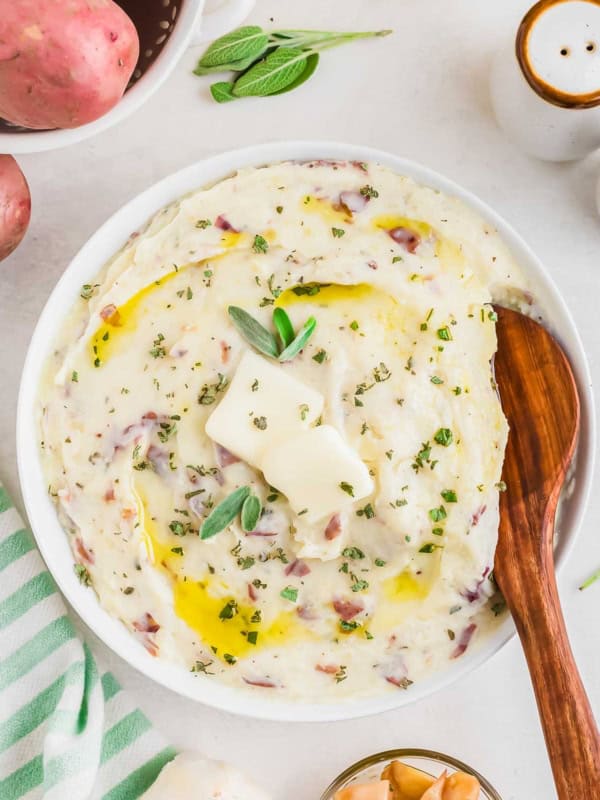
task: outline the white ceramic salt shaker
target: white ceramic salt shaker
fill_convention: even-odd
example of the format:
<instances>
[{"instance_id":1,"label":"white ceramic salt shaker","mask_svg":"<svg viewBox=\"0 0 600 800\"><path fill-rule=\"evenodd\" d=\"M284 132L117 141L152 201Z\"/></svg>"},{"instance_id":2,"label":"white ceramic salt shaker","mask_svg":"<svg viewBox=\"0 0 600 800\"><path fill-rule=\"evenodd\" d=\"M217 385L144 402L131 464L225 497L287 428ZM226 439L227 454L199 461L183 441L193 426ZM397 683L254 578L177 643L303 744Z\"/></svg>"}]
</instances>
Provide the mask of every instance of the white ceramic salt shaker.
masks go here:
<instances>
[{"instance_id":1,"label":"white ceramic salt shaker","mask_svg":"<svg viewBox=\"0 0 600 800\"><path fill-rule=\"evenodd\" d=\"M540 0L523 18L516 35L497 54L493 62L490 79L492 104L499 124L510 138L527 153L545 160L564 161L581 158L600 146L600 0Z\"/></svg>"}]
</instances>

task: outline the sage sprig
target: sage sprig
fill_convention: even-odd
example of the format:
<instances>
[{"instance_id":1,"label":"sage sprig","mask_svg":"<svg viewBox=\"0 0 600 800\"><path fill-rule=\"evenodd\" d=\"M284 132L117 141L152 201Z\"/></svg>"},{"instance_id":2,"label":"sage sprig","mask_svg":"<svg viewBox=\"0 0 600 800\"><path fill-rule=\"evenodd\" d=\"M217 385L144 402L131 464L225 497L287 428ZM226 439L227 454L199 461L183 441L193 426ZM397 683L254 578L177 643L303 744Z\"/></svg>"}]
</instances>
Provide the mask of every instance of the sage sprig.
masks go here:
<instances>
[{"instance_id":1,"label":"sage sprig","mask_svg":"<svg viewBox=\"0 0 600 800\"><path fill-rule=\"evenodd\" d=\"M200 75L229 71L239 73L233 81L221 81L211 85L211 94L217 102L227 102L242 97L276 95L295 89L311 77L319 64L319 51L359 39L385 36L393 31L387 30L360 32L347 32L296 30L285 30L266 32L259 26L243 26L218 39L209 46L199 61L193 73Z\"/></svg>"},{"instance_id":2,"label":"sage sprig","mask_svg":"<svg viewBox=\"0 0 600 800\"><path fill-rule=\"evenodd\" d=\"M228 313L237 330L247 342L260 352L281 362L292 360L303 349L315 330L317 323L316 319L312 316L308 319L296 335L290 319L284 309L276 308L273 313L273 322L278 332L282 347L280 351L276 337L257 320L242 308L235 306L228 306Z\"/></svg>"}]
</instances>

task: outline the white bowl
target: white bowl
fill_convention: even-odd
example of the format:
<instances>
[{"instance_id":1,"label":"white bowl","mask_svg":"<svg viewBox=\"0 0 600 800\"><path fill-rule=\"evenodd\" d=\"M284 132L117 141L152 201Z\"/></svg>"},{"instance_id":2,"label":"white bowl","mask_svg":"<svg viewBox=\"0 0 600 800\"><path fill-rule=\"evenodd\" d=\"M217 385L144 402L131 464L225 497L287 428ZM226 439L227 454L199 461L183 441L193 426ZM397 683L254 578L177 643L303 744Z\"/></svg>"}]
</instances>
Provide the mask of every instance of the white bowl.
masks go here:
<instances>
[{"instance_id":1,"label":"white bowl","mask_svg":"<svg viewBox=\"0 0 600 800\"><path fill-rule=\"evenodd\" d=\"M594 457L595 423L589 370L583 348L572 318L544 267L516 232L490 208L464 189L430 170L391 154L360 146L325 142L291 142L267 144L230 152L194 164L160 181L124 206L97 231L75 257L53 291L41 315L32 338L23 373L18 406L17 441L20 481L30 522L42 555L60 588L77 613L102 640L132 666L154 680L180 694L224 710L257 718L298 721L341 720L389 710L409 703L442 688L492 656L515 634L512 620L508 617L486 641L449 665L447 669L413 685L409 691L335 704L302 704L268 698L245 689L227 687L202 676L195 676L181 667L153 658L122 624L102 609L94 592L82 586L75 575L71 550L47 491L47 485L41 467L35 409L42 368L65 314L77 299L82 284L90 283L107 260L124 245L131 232L139 228L159 209L188 192L220 180L241 167L266 165L284 160L341 159L378 162L417 181L463 199L499 231L525 273L529 276L547 326L557 334L569 357L578 383L582 409L582 426L574 490L564 505L561 521L561 533L556 550L557 562L562 563L572 545L590 492Z\"/></svg>"},{"instance_id":2,"label":"white bowl","mask_svg":"<svg viewBox=\"0 0 600 800\"><path fill-rule=\"evenodd\" d=\"M223 0L212 10L204 11L205 0L164 0L158 15L165 17L165 24L171 22L167 32L162 34L166 41L158 46L159 53L151 58L149 66L143 69L141 76L134 72L134 82L115 106L100 118L76 128L49 130L31 130L5 125L0 132L0 152L16 154L40 152L60 148L91 137L123 120L135 111L157 90L170 74L192 40L196 43L216 38L240 24L254 6L254 0ZM140 41L142 52L137 66L148 62L143 52L147 42ZM176 18L171 16L170 11L178 11Z\"/></svg>"}]
</instances>

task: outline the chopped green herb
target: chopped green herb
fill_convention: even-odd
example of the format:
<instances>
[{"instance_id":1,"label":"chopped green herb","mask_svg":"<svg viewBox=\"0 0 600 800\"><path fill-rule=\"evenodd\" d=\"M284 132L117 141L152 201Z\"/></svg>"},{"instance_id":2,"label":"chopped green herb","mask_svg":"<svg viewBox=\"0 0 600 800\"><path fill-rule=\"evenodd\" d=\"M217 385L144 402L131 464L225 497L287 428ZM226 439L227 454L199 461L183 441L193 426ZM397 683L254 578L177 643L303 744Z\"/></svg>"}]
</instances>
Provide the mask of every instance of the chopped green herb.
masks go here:
<instances>
[{"instance_id":1,"label":"chopped green herb","mask_svg":"<svg viewBox=\"0 0 600 800\"><path fill-rule=\"evenodd\" d=\"M358 592L366 590L369 586L368 582L364 580L356 580L354 584L350 587L352 592Z\"/></svg>"},{"instance_id":2,"label":"chopped green herb","mask_svg":"<svg viewBox=\"0 0 600 800\"><path fill-rule=\"evenodd\" d=\"M171 552L178 555L183 556L184 552L183 548L181 546L178 546L171 548Z\"/></svg>"},{"instance_id":3,"label":"chopped green herb","mask_svg":"<svg viewBox=\"0 0 600 800\"><path fill-rule=\"evenodd\" d=\"M339 488L346 493L352 497L354 497L354 487L350 484L344 481L343 481L339 483Z\"/></svg>"},{"instance_id":4,"label":"chopped green herb","mask_svg":"<svg viewBox=\"0 0 600 800\"><path fill-rule=\"evenodd\" d=\"M310 409L308 405L309 404L304 403L299 406L300 416L300 417L302 421L306 420L308 414Z\"/></svg>"},{"instance_id":5,"label":"chopped green herb","mask_svg":"<svg viewBox=\"0 0 600 800\"><path fill-rule=\"evenodd\" d=\"M419 548L419 553L429 554L433 553L436 549L440 549L441 545L436 544L432 543L428 543Z\"/></svg>"},{"instance_id":6,"label":"chopped green herb","mask_svg":"<svg viewBox=\"0 0 600 800\"><path fill-rule=\"evenodd\" d=\"M432 383L436 385L440 385L444 383L444 381L439 377L435 375L433 376L432 376L430 380L431 382Z\"/></svg>"},{"instance_id":7,"label":"chopped green herb","mask_svg":"<svg viewBox=\"0 0 600 800\"><path fill-rule=\"evenodd\" d=\"M345 620L339 620L339 627L341 631L346 633L351 632L356 630L360 627L360 623L354 620L347 621Z\"/></svg>"},{"instance_id":8,"label":"chopped green herb","mask_svg":"<svg viewBox=\"0 0 600 800\"><path fill-rule=\"evenodd\" d=\"M280 214L283 212L283 206L279 205L276 207L276 211L279 215Z\"/></svg>"},{"instance_id":9,"label":"chopped green herb","mask_svg":"<svg viewBox=\"0 0 600 800\"><path fill-rule=\"evenodd\" d=\"M385 566L386 563L387 562L379 558L376 558L374 561L375 565L379 567L381 567Z\"/></svg>"},{"instance_id":10,"label":"chopped green herb","mask_svg":"<svg viewBox=\"0 0 600 800\"><path fill-rule=\"evenodd\" d=\"M370 199L379 197L379 192L369 185L366 185L360 188L360 194Z\"/></svg>"},{"instance_id":11,"label":"chopped green herb","mask_svg":"<svg viewBox=\"0 0 600 800\"><path fill-rule=\"evenodd\" d=\"M236 615L237 615L239 611L237 603L235 600L230 600L224 606L219 613L219 619L223 620L223 621L231 619Z\"/></svg>"},{"instance_id":12,"label":"chopped green herb","mask_svg":"<svg viewBox=\"0 0 600 800\"><path fill-rule=\"evenodd\" d=\"M158 333L153 343L153 347L149 352L153 358L162 358L166 356L166 350L162 343L165 338L162 333Z\"/></svg>"},{"instance_id":13,"label":"chopped green herb","mask_svg":"<svg viewBox=\"0 0 600 800\"><path fill-rule=\"evenodd\" d=\"M266 239L262 236L257 234L254 238L252 248L255 253L265 253L269 250L269 245Z\"/></svg>"},{"instance_id":14,"label":"chopped green herb","mask_svg":"<svg viewBox=\"0 0 600 800\"><path fill-rule=\"evenodd\" d=\"M201 229L205 229L213 224L212 223L209 219L202 219L197 221L195 227Z\"/></svg>"},{"instance_id":15,"label":"chopped green herb","mask_svg":"<svg viewBox=\"0 0 600 800\"><path fill-rule=\"evenodd\" d=\"M227 664L233 665L237 662L237 658L229 653L225 653L224 652L223 657Z\"/></svg>"},{"instance_id":16,"label":"chopped green herb","mask_svg":"<svg viewBox=\"0 0 600 800\"><path fill-rule=\"evenodd\" d=\"M266 430L268 426L267 420L268 419L264 416L253 417L253 423L256 428L262 431Z\"/></svg>"},{"instance_id":17,"label":"chopped green herb","mask_svg":"<svg viewBox=\"0 0 600 800\"><path fill-rule=\"evenodd\" d=\"M320 364L322 364L328 355L324 349L319 349L316 354L312 356L313 360Z\"/></svg>"},{"instance_id":18,"label":"chopped green herb","mask_svg":"<svg viewBox=\"0 0 600 800\"><path fill-rule=\"evenodd\" d=\"M437 335L439 339L446 341L450 341L452 338L450 330L448 326L444 326L444 327L437 330Z\"/></svg>"},{"instance_id":19,"label":"chopped green herb","mask_svg":"<svg viewBox=\"0 0 600 800\"><path fill-rule=\"evenodd\" d=\"M439 444L445 447L447 447L452 443L453 439L453 435L451 430L447 428L440 428L434 436L434 440Z\"/></svg>"},{"instance_id":20,"label":"chopped green herb","mask_svg":"<svg viewBox=\"0 0 600 800\"><path fill-rule=\"evenodd\" d=\"M210 405L215 403L218 394L223 391L228 385L229 381L227 377L221 373L218 373L218 381L212 384L204 384L201 388L198 398L198 403L201 405Z\"/></svg>"},{"instance_id":21,"label":"chopped green herb","mask_svg":"<svg viewBox=\"0 0 600 800\"><path fill-rule=\"evenodd\" d=\"M375 512L371 503L369 503L363 508L356 511L357 516L364 516L368 519L371 519L375 517Z\"/></svg>"},{"instance_id":22,"label":"chopped green herb","mask_svg":"<svg viewBox=\"0 0 600 800\"><path fill-rule=\"evenodd\" d=\"M215 674L208 671L208 667L210 667L213 663L213 661L204 662L196 661L194 666L191 668L191 672L196 673L211 674Z\"/></svg>"},{"instance_id":23,"label":"chopped green herb","mask_svg":"<svg viewBox=\"0 0 600 800\"><path fill-rule=\"evenodd\" d=\"M447 518L447 513L443 505L436 508L433 508L428 511L429 518L434 522L438 522L442 521Z\"/></svg>"},{"instance_id":24,"label":"chopped green herb","mask_svg":"<svg viewBox=\"0 0 600 800\"><path fill-rule=\"evenodd\" d=\"M441 492L441 495L444 500L449 503L457 503L457 496L455 491L447 489Z\"/></svg>"},{"instance_id":25,"label":"chopped green herb","mask_svg":"<svg viewBox=\"0 0 600 800\"><path fill-rule=\"evenodd\" d=\"M365 554L359 548L352 546L354 547L348 547L342 550L342 554L345 558L349 558L353 560L359 560L364 558Z\"/></svg>"},{"instance_id":26,"label":"chopped green herb","mask_svg":"<svg viewBox=\"0 0 600 800\"><path fill-rule=\"evenodd\" d=\"M249 631L247 635L247 642L253 645L256 645L258 637L258 631Z\"/></svg>"},{"instance_id":27,"label":"chopped green herb","mask_svg":"<svg viewBox=\"0 0 600 800\"><path fill-rule=\"evenodd\" d=\"M288 600L294 603L297 601L298 593L298 589L291 586L287 586L280 592L280 596L284 599Z\"/></svg>"},{"instance_id":28,"label":"chopped green herb","mask_svg":"<svg viewBox=\"0 0 600 800\"><path fill-rule=\"evenodd\" d=\"M336 238L340 238L344 236L345 234L345 230L340 228L334 227L331 228L332 235Z\"/></svg>"},{"instance_id":29,"label":"chopped green herb","mask_svg":"<svg viewBox=\"0 0 600 800\"><path fill-rule=\"evenodd\" d=\"M359 325L358 321L354 320L350 323L349 327L354 331L356 331L359 329Z\"/></svg>"},{"instance_id":30,"label":"chopped green herb","mask_svg":"<svg viewBox=\"0 0 600 800\"><path fill-rule=\"evenodd\" d=\"M73 370L71 378L72 382L78 382L78 372Z\"/></svg>"},{"instance_id":31,"label":"chopped green herb","mask_svg":"<svg viewBox=\"0 0 600 800\"><path fill-rule=\"evenodd\" d=\"M85 586L91 586L91 577L89 572L86 567L82 564L77 564L77 562L74 566L74 571L80 583Z\"/></svg>"}]
</instances>

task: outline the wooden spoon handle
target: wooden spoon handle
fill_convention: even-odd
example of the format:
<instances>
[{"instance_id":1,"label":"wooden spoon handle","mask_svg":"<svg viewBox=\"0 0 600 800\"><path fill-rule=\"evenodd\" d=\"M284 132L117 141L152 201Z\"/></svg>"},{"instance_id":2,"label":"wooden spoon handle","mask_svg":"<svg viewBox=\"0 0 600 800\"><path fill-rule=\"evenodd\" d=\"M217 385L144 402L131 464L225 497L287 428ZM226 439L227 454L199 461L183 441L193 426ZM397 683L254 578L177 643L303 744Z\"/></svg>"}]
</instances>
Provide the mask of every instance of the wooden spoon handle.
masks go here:
<instances>
[{"instance_id":1,"label":"wooden spoon handle","mask_svg":"<svg viewBox=\"0 0 600 800\"><path fill-rule=\"evenodd\" d=\"M511 588L509 605L525 652L535 693L559 800L584 800L588 798L600 798L600 738L594 717L570 647L557 590L551 545L552 536L544 536L543 540L548 543L531 568L513 571L510 580Z\"/></svg>"}]
</instances>

